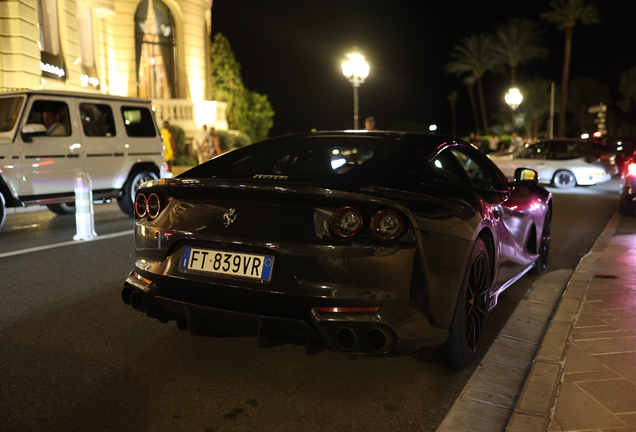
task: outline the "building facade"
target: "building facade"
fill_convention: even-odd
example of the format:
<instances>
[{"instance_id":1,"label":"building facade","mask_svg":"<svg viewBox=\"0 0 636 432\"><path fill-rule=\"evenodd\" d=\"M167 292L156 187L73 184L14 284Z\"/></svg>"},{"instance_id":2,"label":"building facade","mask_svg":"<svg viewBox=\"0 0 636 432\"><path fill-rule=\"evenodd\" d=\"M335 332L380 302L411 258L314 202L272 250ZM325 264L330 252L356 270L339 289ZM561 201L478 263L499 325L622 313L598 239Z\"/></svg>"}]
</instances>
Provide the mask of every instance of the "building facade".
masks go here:
<instances>
[{"instance_id":1,"label":"building facade","mask_svg":"<svg viewBox=\"0 0 636 432\"><path fill-rule=\"evenodd\" d=\"M210 101L210 41L212 0L0 0L0 91L28 89L49 89L92 92L151 99L158 124L165 120L182 127L189 136L204 124L226 131L225 102Z\"/></svg>"}]
</instances>

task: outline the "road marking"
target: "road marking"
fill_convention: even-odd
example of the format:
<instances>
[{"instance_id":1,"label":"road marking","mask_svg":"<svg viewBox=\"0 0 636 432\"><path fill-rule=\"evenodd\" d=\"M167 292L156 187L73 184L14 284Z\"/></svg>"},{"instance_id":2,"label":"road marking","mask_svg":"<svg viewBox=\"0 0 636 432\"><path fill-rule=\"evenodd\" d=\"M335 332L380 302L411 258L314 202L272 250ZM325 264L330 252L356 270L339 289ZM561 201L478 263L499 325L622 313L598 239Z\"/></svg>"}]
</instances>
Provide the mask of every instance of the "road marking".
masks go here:
<instances>
[{"instance_id":1,"label":"road marking","mask_svg":"<svg viewBox=\"0 0 636 432\"><path fill-rule=\"evenodd\" d=\"M8 257L20 255L35 252L67 246L71 245L75 245L95 241L108 239L133 234L133 230L130 230L121 232L103 235L100 235L92 239L83 241L69 241L53 244L24 249L0 254L0 259Z\"/></svg>"}]
</instances>

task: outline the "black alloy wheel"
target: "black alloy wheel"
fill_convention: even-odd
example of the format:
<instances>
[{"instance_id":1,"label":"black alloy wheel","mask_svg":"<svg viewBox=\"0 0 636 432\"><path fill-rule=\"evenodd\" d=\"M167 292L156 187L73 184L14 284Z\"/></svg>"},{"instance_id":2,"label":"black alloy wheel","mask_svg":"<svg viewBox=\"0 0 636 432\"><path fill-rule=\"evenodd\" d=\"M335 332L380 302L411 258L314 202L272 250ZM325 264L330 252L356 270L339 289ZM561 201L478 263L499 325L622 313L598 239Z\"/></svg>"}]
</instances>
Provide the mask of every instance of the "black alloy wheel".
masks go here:
<instances>
[{"instance_id":1,"label":"black alloy wheel","mask_svg":"<svg viewBox=\"0 0 636 432\"><path fill-rule=\"evenodd\" d=\"M474 362L479 356L482 350L489 305L489 297L491 282L490 260L488 250L483 240L478 238L473 247L467 278L460 292L453 319L449 329L450 335L445 344L437 351L425 356L420 356L424 360L445 363L458 368L465 368Z\"/></svg>"},{"instance_id":2,"label":"black alloy wheel","mask_svg":"<svg viewBox=\"0 0 636 432\"><path fill-rule=\"evenodd\" d=\"M551 233L551 211L549 208L546 214L543 229L538 252L539 256L535 262L535 264L531 271L532 274L539 275L543 274L547 265L550 245Z\"/></svg>"},{"instance_id":3,"label":"black alloy wheel","mask_svg":"<svg viewBox=\"0 0 636 432\"><path fill-rule=\"evenodd\" d=\"M67 202L69 203L49 204L48 203L47 208L51 211L59 215L64 215L75 214L75 203L73 202Z\"/></svg>"},{"instance_id":4,"label":"black alloy wheel","mask_svg":"<svg viewBox=\"0 0 636 432\"><path fill-rule=\"evenodd\" d=\"M485 249L479 251L473 259L472 267L467 287L464 314L465 340L466 346L470 354L474 354L479 350L484 333L488 309L488 296L490 285L490 279L489 260Z\"/></svg>"}]
</instances>

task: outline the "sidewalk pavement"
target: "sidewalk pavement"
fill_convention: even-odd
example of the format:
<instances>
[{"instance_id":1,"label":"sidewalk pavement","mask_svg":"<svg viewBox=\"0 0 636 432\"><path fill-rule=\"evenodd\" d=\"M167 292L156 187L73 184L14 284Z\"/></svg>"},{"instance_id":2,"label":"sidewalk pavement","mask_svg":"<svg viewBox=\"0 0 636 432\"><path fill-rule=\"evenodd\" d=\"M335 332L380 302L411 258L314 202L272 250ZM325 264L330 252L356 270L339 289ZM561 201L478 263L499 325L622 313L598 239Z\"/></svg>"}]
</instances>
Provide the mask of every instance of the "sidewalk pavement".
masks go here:
<instances>
[{"instance_id":1,"label":"sidewalk pavement","mask_svg":"<svg viewBox=\"0 0 636 432\"><path fill-rule=\"evenodd\" d=\"M616 214L596 241L590 252L583 258L573 273L561 270L546 274L535 283L525 298L519 305L485 356L437 431L531 432L548 431L608 431L621 432L636 431L636 235L614 235L621 217Z\"/></svg>"}]
</instances>

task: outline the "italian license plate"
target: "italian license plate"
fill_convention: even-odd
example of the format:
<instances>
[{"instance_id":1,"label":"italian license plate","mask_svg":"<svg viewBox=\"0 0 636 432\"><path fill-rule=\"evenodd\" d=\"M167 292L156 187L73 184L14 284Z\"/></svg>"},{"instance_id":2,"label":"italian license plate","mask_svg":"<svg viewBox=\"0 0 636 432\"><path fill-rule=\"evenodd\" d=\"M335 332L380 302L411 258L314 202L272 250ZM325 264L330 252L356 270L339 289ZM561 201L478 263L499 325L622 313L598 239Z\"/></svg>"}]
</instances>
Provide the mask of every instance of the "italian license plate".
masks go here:
<instances>
[{"instance_id":1,"label":"italian license plate","mask_svg":"<svg viewBox=\"0 0 636 432\"><path fill-rule=\"evenodd\" d=\"M274 257L261 255L236 253L224 251L221 251L184 247L180 263L180 269L210 273L214 276L224 277L231 276L254 279L259 280L270 281L273 269Z\"/></svg>"}]
</instances>

